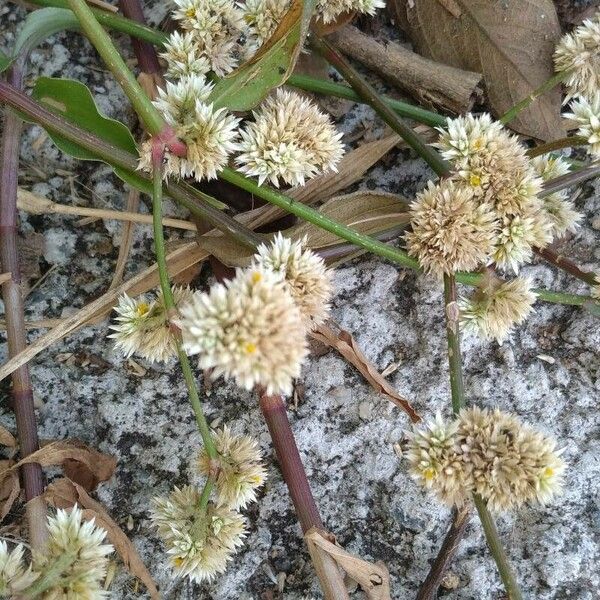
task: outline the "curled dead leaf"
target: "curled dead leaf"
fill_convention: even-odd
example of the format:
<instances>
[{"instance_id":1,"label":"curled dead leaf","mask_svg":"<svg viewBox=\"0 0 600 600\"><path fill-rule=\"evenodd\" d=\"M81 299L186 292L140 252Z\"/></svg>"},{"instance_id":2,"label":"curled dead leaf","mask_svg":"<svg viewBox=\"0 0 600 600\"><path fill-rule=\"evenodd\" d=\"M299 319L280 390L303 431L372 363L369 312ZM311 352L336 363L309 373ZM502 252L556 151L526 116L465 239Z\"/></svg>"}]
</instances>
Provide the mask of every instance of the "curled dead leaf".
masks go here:
<instances>
[{"instance_id":1,"label":"curled dead leaf","mask_svg":"<svg viewBox=\"0 0 600 600\"><path fill-rule=\"evenodd\" d=\"M362 352L350 333L338 327L337 333L326 325L321 325L311 332L312 337L335 349L360 372L370 385L379 393L385 396L405 412L413 423L419 422L421 419L407 399L397 393Z\"/></svg>"},{"instance_id":2,"label":"curled dead leaf","mask_svg":"<svg viewBox=\"0 0 600 600\"><path fill-rule=\"evenodd\" d=\"M15 448L17 444L16 440L14 437L7 429L0 425L0 444L7 447L11 448Z\"/></svg>"},{"instance_id":3,"label":"curled dead leaf","mask_svg":"<svg viewBox=\"0 0 600 600\"><path fill-rule=\"evenodd\" d=\"M95 519L96 523L107 531L107 536L130 573L141 580L146 587L152 600L156 600L160 598L156 585L132 543L125 534L100 503L90 497L84 488L66 478L62 478L50 484L45 493L45 497L48 503L57 508L70 508L76 504L84 509L83 514L84 518L88 520Z\"/></svg>"},{"instance_id":4,"label":"curled dead leaf","mask_svg":"<svg viewBox=\"0 0 600 600\"><path fill-rule=\"evenodd\" d=\"M18 473L12 469L15 461L9 460L2 460L0 463L0 522L6 517L15 501L18 497L20 492L20 483Z\"/></svg>"}]
</instances>

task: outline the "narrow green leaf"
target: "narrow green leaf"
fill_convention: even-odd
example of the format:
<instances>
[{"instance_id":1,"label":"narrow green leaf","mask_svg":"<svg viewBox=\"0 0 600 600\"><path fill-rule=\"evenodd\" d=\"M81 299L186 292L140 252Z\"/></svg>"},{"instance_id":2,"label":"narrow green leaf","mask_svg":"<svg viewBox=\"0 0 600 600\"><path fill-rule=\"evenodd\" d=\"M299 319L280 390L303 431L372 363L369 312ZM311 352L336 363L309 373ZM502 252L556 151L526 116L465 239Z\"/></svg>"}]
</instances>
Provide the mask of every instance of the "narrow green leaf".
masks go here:
<instances>
[{"instance_id":1,"label":"narrow green leaf","mask_svg":"<svg viewBox=\"0 0 600 600\"><path fill-rule=\"evenodd\" d=\"M68 30L79 30L79 24L77 19L73 13L69 10L58 8L43 8L29 13L22 27L17 36L13 50L13 58L21 54L28 53L50 36L61 31Z\"/></svg>"},{"instance_id":2,"label":"narrow green leaf","mask_svg":"<svg viewBox=\"0 0 600 600\"><path fill-rule=\"evenodd\" d=\"M0 73L4 72L11 64L13 60L12 58L7 55L0 49Z\"/></svg>"},{"instance_id":3,"label":"narrow green leaf","mask_svg":"<svg viewBox=\"0 0 600 600\"><path fill-rule=\"evenodd\" d=\"M218 81L209 98L217 108L226 107L234 111L245 111L254 107L274 88L284 83L291 74L308 31L308 27L314 11L315 0L293 0L290 8L269 40L263 44L255 56L228 76Z\"/></svg>"},{"instance_id":4,"label":"narrow green leaf","mask_svg":"<svg viewBox=\"0 0 600 600\"><path fill-rule=\"evenodd\" d=\"M85 85L78 81L66 79L41 77L37 80L32 93L33 98L37 100L49 110L60 115L81 128L92 133L113 145L132 154L138 155L137 146L129 130L123 123L105 116L99 112L90 91ZM76 158L84 160L102 160L99 156L75 143L53 132L47 132L54 143L64 152ZM115 167L115 172L122 180L146 193L151 193L151 183L129 171Z\"/></svg>"}]
</instances>

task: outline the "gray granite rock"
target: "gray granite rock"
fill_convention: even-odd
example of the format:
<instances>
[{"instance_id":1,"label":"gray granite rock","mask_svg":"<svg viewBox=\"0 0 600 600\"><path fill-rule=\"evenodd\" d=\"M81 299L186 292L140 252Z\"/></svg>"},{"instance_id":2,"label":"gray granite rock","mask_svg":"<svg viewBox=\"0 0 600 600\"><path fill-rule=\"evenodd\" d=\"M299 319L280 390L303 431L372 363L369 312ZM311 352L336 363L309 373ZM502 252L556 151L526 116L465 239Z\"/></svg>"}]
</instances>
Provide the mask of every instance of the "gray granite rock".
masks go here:
<instances>
[{"instance_id":1,"label":"gray granite rock","mask_svg":"<svg viewBox=\"0 0 600 600\"><path fill-rule=\"evenodd\" d=\"M197 586L171 579L158 538L148 525L149 498L197 478L190 466L201 444L176 365L152 366L136 359L147 371L142 377L130 370L107 338L109 324L105 322L72 334L37 357L31 365L42 438L77 438L119 459L115 477L99 489L96 496L127 531L167 599L257 600L271 597L292 600L321 596L254 396L218 380L205 399L207 417L259 438L269 466L269 478L258 502L248 509L249 533L246 543L225 574L209 585ZM569 463L565 493L548 507L532 507L498 518L499 528L528 598L540 600L590 599L599 597L600 463L598 459L600 369L598 320L580 309L539 303L535 314L502 346L469 338L463 342L466 389L469 401L513 411L559 439ZM394 600L413 600L448 526L449 512L413 482L393 446L402 439L408 420L399 410L373 392L354 369L333 352L310 360L302 375L307 391L289 415L323 520L346 549L370 560L384 560L391 573ZM449 391L440 285L367 255L337 269L333 319L353 333L366 354L380 369L398 363L389 381L424 415L449 414ZM117 255L120 225L104 220L80 227L74 217L20 215L22 232L44 235L45 252L39 263L49 276L26 298L27 319L64 317L101 294L108 286ZM32 126L23 134L21 183L56 201L122 209L126 200L124 186L102 165L77 162L61 154L48 140L40 142L41 129ZM106 114L132 124L134 119L117 84L104 72L89 45L73 34L61 34L33 54L30 74L72 77L87 83ZM443 596L455 600L499 600L505 596L478 523L472 522L462 542ZM426 166L404 151L395 151L384 165L372 169L359 187L412 194L431 176ZM599 186L587 183L576 203L586 217L580 232L565 239L562 247L582 264L597 267L600 258L598 240ZM581 293L586 287L538 263L523 270L540 285ZM126 275L130 276L153 261L149 227L137 227ZM346 132L356 132L366 123L379 132L370 109L353 109L340 123ZM113 599L144 598L128 575L120 570L110 591ZM24 11L0 7L6 48ZM91 363L64 360L68 353L99 358ZM204 288L211 280L204 272L195 284ZM1 423L14 426L6 408ZM5 359L6 346L1 345L0 359ZM32 330L31 341L41 334Z\"/></svg>"}]
</instances>

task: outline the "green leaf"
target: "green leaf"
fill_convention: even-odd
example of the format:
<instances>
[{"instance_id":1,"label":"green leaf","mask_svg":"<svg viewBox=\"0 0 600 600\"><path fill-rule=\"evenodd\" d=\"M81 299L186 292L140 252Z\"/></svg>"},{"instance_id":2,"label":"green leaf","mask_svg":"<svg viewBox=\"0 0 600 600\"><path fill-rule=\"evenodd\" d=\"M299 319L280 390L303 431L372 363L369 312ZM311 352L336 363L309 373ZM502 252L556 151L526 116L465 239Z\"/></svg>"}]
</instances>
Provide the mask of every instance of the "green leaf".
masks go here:
<instances>
[{"instance_id":1,"label":"green leaf","mask_svg":"<svg viewBox=\"0 0 600 600\"><path fill-rule=\"evenodd\" d=\"M260 48L256 55L228 76L218 81L213 90L209 99L217 108L226 107L234 111L246 111L257 105L273 88L283 84L292 72L302 45L306 36L315 5L315 0L293 0L290 8L273 34Z\"/></svg>"},{"instance_id":2,"label":"green leaf","mask_svg":"<svg viewBox=\"0 0 600 600\"><path fill-rule=\"evenodd\" d=\"M0 51L0 73L4 72L11 64L13 60L12 58L7 55L1 50Z\"/></svg>"},{"instance_id":3,"label":"green leaf","mask_svg":"<svg viewBox=\"0 0 600 600\"><path fill-rule=\"evenodd\" d=\"M32 94L33 98L37 100L49 110L61 116L81 128L92 133L113 145L137 156L138 152L136 144L128 128L122 122L106 117L99 112L89 89L82 83L74 80L55 78L40 77L36 82ZM56 145L64 152L76 158L84 160L103 160L99 156L71 141L49 130L48 134ZM151 193L151 184L134 173L114 166L115 172L122 180L146 193Z\"/></svg>"},{"instance_id":4,"label":"green leaf","mask_svg":"<svg viewBox=\"0 0 600 600\"><path fill-rule=\"evenodd\" d=\"M72 12L66 9L49 7L33 11L25 19L24 24L16 38L13 50L13 57L30 52L48 37L58 32L66 30L78 30L80 29L78 20Z\"/></svg>"}]
</instances>

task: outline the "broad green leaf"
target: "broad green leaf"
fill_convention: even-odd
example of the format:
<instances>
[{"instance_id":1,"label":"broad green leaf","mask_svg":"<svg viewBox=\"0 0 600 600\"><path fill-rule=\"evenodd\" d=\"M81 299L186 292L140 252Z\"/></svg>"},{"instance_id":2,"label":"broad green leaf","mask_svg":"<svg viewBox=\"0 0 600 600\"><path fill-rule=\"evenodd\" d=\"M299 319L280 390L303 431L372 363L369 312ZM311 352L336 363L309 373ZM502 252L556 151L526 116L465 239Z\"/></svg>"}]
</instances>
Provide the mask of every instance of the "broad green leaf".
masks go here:
<instances>
[{"instance_id":1,"label":"broad green leaf","mask_svg":"<svg viewBox=\"0 0 600 600\"><path fill-rule=\"evenodd\" d=\"M209 98L217 108L226 107L234 111L246 111L257 105L273 88L283 84L292 72L302 45L306 36L315 5L315 0L293 0L290 8L273 34L260 48L256 55L228 76L218 81Z\"/></svg>"},{"instance_id":2,"label":"broad green leaf","mask_svg":"<svg viewBox=\"0 0 600 600\"><path fill-rule=\"evenodd\" d=\"M136 144L129 130L123 123L105 116L99 112L90 91L85 85L78 81L66 79L41 77L37 80L32 93L33 98L37 100L52 112L59 114L69 121L81 128L92 133L120 149L138 156L138 152ZM64 152L76 158L84 160L103 160L99 156L53 132L49 131L48 134L55 144ZM115 173L127 183L147 193L151 193L151 184L134 173L115 167Z\"/></svg>"},{"instance_id":3,"label":"broad green leaf","mask_svg":"<svg viewBox=\"0 0 600 600\"><path fill-rule=\"evenodd\" d=\"M23 26L17 36L13 50L13 58L23 53L28 53L36 47L48 37L58 32L66 30L80 30L79 22L72 11L66 9L49 7L36 10L28 14Z\"/></svg>"}]
</instances>

